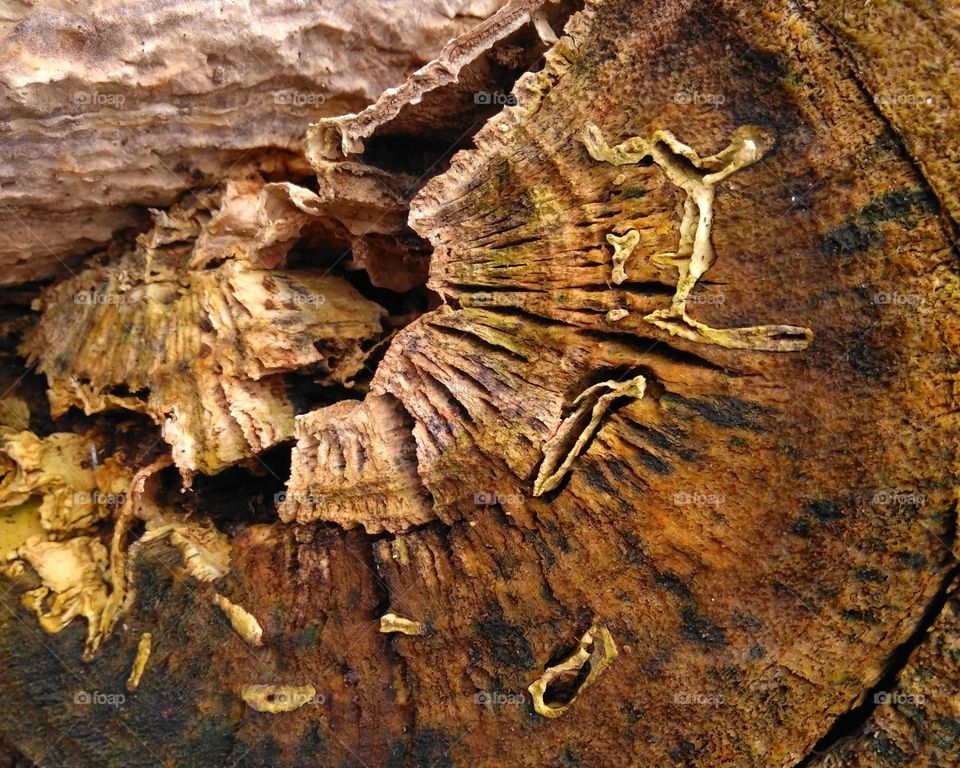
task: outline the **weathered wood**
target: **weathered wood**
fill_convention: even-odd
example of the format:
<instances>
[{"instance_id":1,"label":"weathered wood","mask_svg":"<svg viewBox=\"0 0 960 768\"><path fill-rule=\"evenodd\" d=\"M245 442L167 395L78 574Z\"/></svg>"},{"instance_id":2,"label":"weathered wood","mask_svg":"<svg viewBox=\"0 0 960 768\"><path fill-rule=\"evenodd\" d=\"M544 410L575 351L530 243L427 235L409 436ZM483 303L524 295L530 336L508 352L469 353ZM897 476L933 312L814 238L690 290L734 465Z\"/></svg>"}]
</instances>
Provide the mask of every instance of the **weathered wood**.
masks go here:
<instances>
[{"instance_id":1,"label":"weathered wood","mask_svg":"<svg viewBox=\"0 0 960 768\"><path fill-rule=\"evenodd\" d=\"M406 258L432 247L428 278L440 305L390 317L383 359L355 402L304 388L296 447L254 452L264 465L196 475L189 490L173 468L143 474L112 532L110 600L131 602L90 662L82 664L83 623L46 635L17 597L38 578L27 568L0 603L0 690L19 717L0 720L0 732L40 765L435 766L952 766L960 724L956 661L958 280L950 188L953 166L917 149L918 123L877 108L874 76L832 3L589 0L545 58L513 88L516 103L493 116L447 164L449 126L416 119L418 96L432 115L453 113L465 91L434 67L430 89L401 88L361 118L343 118L312 129L310 150L323 202L309 211L315 231L283 229L281 261L257 269L340 268L327 255L285 248L300 236L311 246L338 242ZM229 540L229 565L190 577L186 545L159 537L172 519L177 532L201 522ZM232 259L260 258L265 240L248 232L238 240L212 238L195 267L207 275ZM120 440L107 451L139 469L169 450L158 443L146 456ZM483 60L503 54L515 37L463 44ZM135 691L126 688L145 632L152 648ZM380 299L390 278L371 274L369 291ZM407 260L393 287L417 284ZM31 412L30 429L47 434L46 419Z\"/></svg>"},{"instance_id":2,"label":"weathered wood","mask_svg":"<svg viewBox=\"0 0 960 768\"><path fill-rule=\"evenodd\" d=\"M6 224L0 234L0 286L44 279L62 272L125 228L143 228L147 222L142 206L169 206L187 189L208 189L232 171L252 170L292 177L307 175L301 145L308 121L361 108L437 53L447 40L471 27L498 7L498 0L416 0L407 4L374 0L325 2L222 3L214 0L141 0L135 3L71 3L47 9L23 2L5 10L0 25L0 154L0 207Z\"/></svg>"}]
</instances>

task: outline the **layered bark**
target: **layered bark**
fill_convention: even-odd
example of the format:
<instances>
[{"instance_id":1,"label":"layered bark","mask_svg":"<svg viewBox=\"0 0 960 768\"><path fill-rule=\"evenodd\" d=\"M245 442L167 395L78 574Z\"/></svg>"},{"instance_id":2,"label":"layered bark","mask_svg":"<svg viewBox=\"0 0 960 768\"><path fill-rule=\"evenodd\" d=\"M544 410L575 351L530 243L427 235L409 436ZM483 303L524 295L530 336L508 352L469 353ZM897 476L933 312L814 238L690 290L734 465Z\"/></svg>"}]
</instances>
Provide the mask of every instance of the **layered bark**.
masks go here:
<instances>
[{"instance_id":1,"label":"layered bark","mask_svg":"<svg viewBox=\"0 0 960 768\"><path fill-rule=\"evenodd\" d=\"M208 189L232 171L250 170L296 177L307 173L300 144L309 120L360 109L436 53L448 39L466 30L496 9L498 0L418 0L408 3L356 2L243 4L144 0L135 3L104 1L36 8L26 3L9 8L0 27L0 88L5 100L0 115L0 147L6 159L0 170L0 205L7 223L0 237L0 286L45 279L76 264L78 256L103 246L116 232L148 224L142 206L170 206L186 189Z\"/></svg>"}]
</instances>

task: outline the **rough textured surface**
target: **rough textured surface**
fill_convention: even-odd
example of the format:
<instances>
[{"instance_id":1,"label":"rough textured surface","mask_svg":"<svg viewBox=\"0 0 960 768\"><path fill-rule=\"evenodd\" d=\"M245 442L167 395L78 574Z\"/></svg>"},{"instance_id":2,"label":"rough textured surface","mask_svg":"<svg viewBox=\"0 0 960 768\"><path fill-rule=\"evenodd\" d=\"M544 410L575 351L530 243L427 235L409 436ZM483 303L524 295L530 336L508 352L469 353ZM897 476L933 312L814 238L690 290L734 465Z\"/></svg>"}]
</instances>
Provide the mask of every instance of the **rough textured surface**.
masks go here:
<instances>
[{"instance_id":1,"label":"rough textured surface","mask_svg":"<svg viewBox=\"0 0 960 768\"><path fill-rule=\"evenodd\" d=\"M304 207L317 196L291 185L264 185L254 179L228 185L225 192L158 216L155 228L139 239L136 249L111 265L90 267L45 292L35 307L43 313L21 348L49 380L51 409L55 418L74 406L89 414L115 407L148 413L159 425L185 478L197 471L210 473L253 456L292 436L294 411L282 374L309 367L326 384L347 384L363 366L366 355L362 345L379 337L383 308L361 296L347 281L320 272L265 269L280 263L308 216L292 200Z\"/></svg>"},{"instance_id":2,"label":"rough textured surface","mask_svg":"<svg viewBox=\"0 0 960 768\"><path fill-rule=\"evenodd\" d=\"M438 52L447 40L474 25L497 8L497 0L415 0L405 3L364 0L304 3L286 1L266 3L86 0L80 3L45 4L17 3L5 9L0 25L0 150L6 160L0 168L0 205L6 224L0 236L0 286L41 279L66 269L76 256L108 242L115 231L147 223L142 206L167 206L187 189L211 187L231 170L246 169L303 174L307 169L298 153L309 120L360 109Z\"/></svg>"},{"instance_id":3,"label":"rough textured surface","mask_svg":"<svg viewBox=\"0 0 960 768\"><path fill-rule=\"evenodd\" d=\"M878 3L863 4L844 0L827 0L823 2L805 2L837 45L848 55L855 72L878 110L902 139L912 158L916 161L955 225L960 226L960 196L957 191L960 174L960 110L957 101L960 90L960 62L955 54L960 41L960 7L950 1Z\"/></svg>"},{"instance_id":4,"label":"rough textured surface","mask_svg":"<svg viewBox=\"0 0 960 768\"><path fill-rule=\"evenodd\" d=\"M954 589L933 625L924 636L921 644L890 685L869 692L866 704L875 706L872 713L854 734L808 764L812 768L896 768L900 766L935 768L960 765L960 599Z\"/></svg>"},{"instance_id":5,"label":"rough textured surface","mask_svg":"<svg viewBox=\"0 0 960 768\"><path fill-rule=\"evenodd\" d=\"M345 528L362 525L368 533L402 530L434 519L431 502L417 474L416 448L404 410L395 398L388 396L369 396L362 402L343 402L300 417L295 428L298 439L292 458L293 471L279 513L282 520L306 523L319 520L336 523Z\"/></svg>"},{"instance_id":6,"label":"rough textured surface","mask_svg":"<svg viewBox=\"0 0 960 768\"><path fill-rule=\"evenodd\" d=\"M185 489L170 471L143 493L159 515L205 519L230 536L230 568L212 584L189 577L172 541L142 537L130 569L137 598L99 656L81 667L82 623L40 638L24 609L0 600L0 689L23 718L2 723L5 733L42 765L126 765L150 758L178 765L550 766L714 766L881 765L950 760L957 731L952 584L957 578L958 279L951 224L909 152L808 7L772 0L761 3L592 0L546 59L515 86L516 102L488 123L435 179L422 183L448 147L426 128L415 145L404 132L370 137L362 158L335 158L320 179L353 205L341 218L331 205L317 223L350 241L388 212L388 237L407 236L397 221L413 193L411 224L433 247L429 279L443 303L394 333L363 399L313 408L299 423L290 484L282 449L261 454L262 473L232 468ZM118 706L90 707L75 692L123 692L144 631L153 635L153 651L137 691ZM908 695L929 684L930 715L859 707L892 678ZM651 159L609 164L597 135L612 149L635 138L652 144ZM849 715L866 718L886 738L836 742ZM554 487L535 487L544 467L563 469ZM243 606L241 630L218 606ZM267 251L244 240L239 263ZM282 270L296 272L303 254L293 248ZM736 173L713 185L705 176L735 166ZM399 152L436 141L433 153Z\"/></svg>"}]
</instances>

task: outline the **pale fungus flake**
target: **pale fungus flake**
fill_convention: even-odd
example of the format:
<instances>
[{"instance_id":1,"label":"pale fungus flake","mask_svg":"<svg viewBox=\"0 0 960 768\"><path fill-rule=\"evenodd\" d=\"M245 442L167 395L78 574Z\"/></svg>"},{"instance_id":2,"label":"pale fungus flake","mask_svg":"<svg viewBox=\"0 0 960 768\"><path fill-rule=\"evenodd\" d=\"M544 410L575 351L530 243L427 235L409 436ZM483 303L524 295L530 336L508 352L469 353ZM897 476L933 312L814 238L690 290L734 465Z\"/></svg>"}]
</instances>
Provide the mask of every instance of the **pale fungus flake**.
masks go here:
<instances>
[{"instance_id":1,"label":"pale fungus flake","mask_svg":"<svg viewBox=\"0 0 960 768\"><path fill-rule=\"evenodd\" d=\"M728 147L715 155L703 157L668 131L658 130L648 139L635 137L613 147L609 146L597 125L588 122L584 131L584 143L592 159L618 166L637 164L649 157L663 170L668 179L686 192L677 253L658 254L651 259L660 266L674 266L678 271L677 287L669 308L658 310L646 315L645 320L675 336L728 348L783 352L804 350L810 344L813 334L809 328L785 325L768 325L723 329L713 328L691 318L686 311L688 298L702 276L714 264L715 254L712 242L713 206L717 185L735 172L760 160L774 143L774 135L763 127L746 125L735 129ZM606 239L615 246L613 282L619 283L618 260L621 256L622 238L609 234Z\"/></svg>"},{"instance_id":2,"label":"pale fungus flake","mask_svg":"<svg viewBox=\"0 0 960 768\"><path fill-rule=\"evenodd\" d=\"M554 435L543 444L543 460L534 484L533 495L539 496L558 487L576 459L595 433L601 420L615 399L623 397L643 398L647 382L642 374L626 381L606 381L592 386L585 390L573 401L574 411L563 420ZM600 394L605 389L610 391Z\"/></svg>"},{"instance_id":3,"label":"pale fungus flake","mask_svg":"<svg viewBox=\"0 0 960 768\"><path fill-rule=\"evenodd\" d=\"M287 390L287 374L309 368L328 386L349 386L367 361L364 345L380 337L386 310L365 297L346 280L314 269L283 269L285 258L307 224L325 211L325 203L312 191L292 185L236 180L202 198L155 214L154 226L110 266L92 266L45 290L33 305L42 314L22 340L20 350L47 380L52 415L56 418L74 406L89 414L118 409L148 414L158 425L187 484L196 473L213 474L259 454L293 436L295 407Z\"/></svg>"},{"instance_id":4,"label":"pale fungus flake","mask_svg":"<svg viewBox=\"0 0 960 768\"><path fill-rule=\"evenodd\" d=\"M626 281L628 276L625 270L625 264L639 243L640 236L638 230L630 229L623 235L608 234L606 238L609 243L614 246L614 253L612 258L613 266L611 279L613 283L619 285Z\"/></svg>"},{"instance_id":5,"label":"pale fungus flake","mask_svg":"<svg viewBox=\"0 0 960 768\"><path fill-rule=\"evenodd\" d=\"M90 466L91 439L84 434L56 433L42 438L29 431L17 431L8 427L0 427L0 510L19 507L34 497L41 498L38 509L40 524L44 530L61 534L83 530L110 516L121 503L130 481L129 475L113 456L95 467Z\"/></svg>"},{"instance_id":6,"label":"pale fungus flake","mask_svg":"<svg viewBox=\"0 0 960 768\"><path fill-rule=\"evenodd\" d=\"M618 655L618 649L610 633L605 627L594 625L581 638L577 650L566 659L555 666L548 667L538 679L527 688L533 699L534 710L543 717L556 718L563 714L586 688L595 682L597 678ZM575 679L585 664L589 664L589 673L566 703L548 702L549 687L553 684Z\"/></svg>"},{"instance_id":7,"label":"pale fungus flake","mask_svg":"<svg viewBox=\"0 0 960 768\"><path fill-rule=\"evenodd\" d=\"M241 638L250 645L259 647L263 645L262 635L263 631L261 626L255 617L243 608L216 592L213 597L213 603L222 610L230 622L232 627Z\"/></svg>"},{"instance_id":8,"label":"pale fungus flake","mask_svg":"<svg viewBox=\"0 0 960 768\"><path fill-rule=\"evenodd\" d=\"M605 317L608 322L614 323L626 318L629 314L628 310L621 308L613 309L607 312Z\"/></svg>"},{"instance_id":9,"label":"pale fungus flake","mask_svg":"<svg viewBox=\"0 0 960 768\"><path fill-rule=\"evenodd\" d=\"M394 613L390 612L381 617L379 629L380 633L400 633L412 636L422 636L427 634L427 628L422 622L414 621L400 616Z\"/></svg>"},{"instance_id":10,"label":"pale fungus flake","mask_svg":"<svg viewBox=\"0 0 960 768\"><path fill-rule=\"evenodd\" d=\"M230 559L230 544L226 536L214 528L172 520L169 516L161 515L147 522L146 533L133 545L138 547L154 540L168 537L171 544L180 550L185 568L190 575L200 581L207 582L216 580L229 573Z\"/></svg>"},{"instance_id":11,"label":"pale fungus flake","mask_svg":"<svg viewBox=\"0 0 960 768\"><path fill-rule=\"evenodd\" d=\"M274 714L291 712L313 701L316 695L316 688L310 684L300 686L256 684L244 686L241 691L241 696L244 702L253 709L259 712Z\"/></svg>"},{"instance_id":12,"label":"pale fungus flake","mask_svg":"<svg viewBox=\"0 0 960 768\"><path fill-rule=\"evenodd\" d=\"M24 593L21 599L23 605L35 613L42 629L51 634L59 633L76 617L87 619L88 629L83 658L90 660L105 636L102 625L102 619L108 604L108 585L107 578L108 558L106 548L95 537L79 536L62 542L48 541L42 536L33 536L7 557L16 557L19 563L29 563L40 579L43 585ZM23 569L14 565L6 568L9 575Z\"/></svg>"},{"instance_id":13,"label":"pale fungus flake","mask_svg":"<svg viewBox=\"0 0 960 768\"><path fill-rule=\"evenodd\" d=\"M141 635L138 645L136 656L126 686L129 691L135 691L139 685L142 675L151 652L152 642L152 633L146 632Z\"/></svg>"}]
</instances>

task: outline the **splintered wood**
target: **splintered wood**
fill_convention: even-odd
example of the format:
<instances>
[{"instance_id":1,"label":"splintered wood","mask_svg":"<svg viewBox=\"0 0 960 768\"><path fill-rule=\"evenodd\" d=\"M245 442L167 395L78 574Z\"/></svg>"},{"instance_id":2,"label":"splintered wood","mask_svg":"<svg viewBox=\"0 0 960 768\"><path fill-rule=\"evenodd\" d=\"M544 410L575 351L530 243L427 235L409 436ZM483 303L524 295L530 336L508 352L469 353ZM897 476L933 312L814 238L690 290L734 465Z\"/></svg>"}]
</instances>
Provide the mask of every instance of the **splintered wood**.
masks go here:
<instances>
[{"instance_id":1,"label":"splintered wood","mask_svg":"<svg viewBox=\"0 0 960 768\"><path fill-rule=\"evenodd\" d=\"M285 390L284 373L301 369L314 370L324 383L348 384L365 363L364 344L379 337L384 311L342 279L308 271L293 272L259 267L268 244L272 249L268 262L283 260L276 244L289 248L305 214L295 205L277 203L294 196L271 185L240 190L229 188L220 207L201 201L191 207L157 215L157 227L117 264L90 268L46 291L36 307L43 313L23 344L23 351L49 380L51 408L55 417L74 405L88 414L120 407L149 414L159 425L185 478L196 472L212 473L251 457L292 436L295 410Z\"/></svg>"},{"instance_id":2,"label":"splintered wood","mask_svg":"<svg viewBox=\"0 0 960 768\"><path fill-rule=\"evenodd\" d=\"M416 448L407 417L398 401L391 396L369 396L362 402L343 402L297 418L296 431L298 441L292 456L292 474L279 509L280 519L305 523L318 520L336 523L348 529L361 524L369 533L394 532L435 519L431 503L418 474Z\"/></svg>"}]
</instances>

